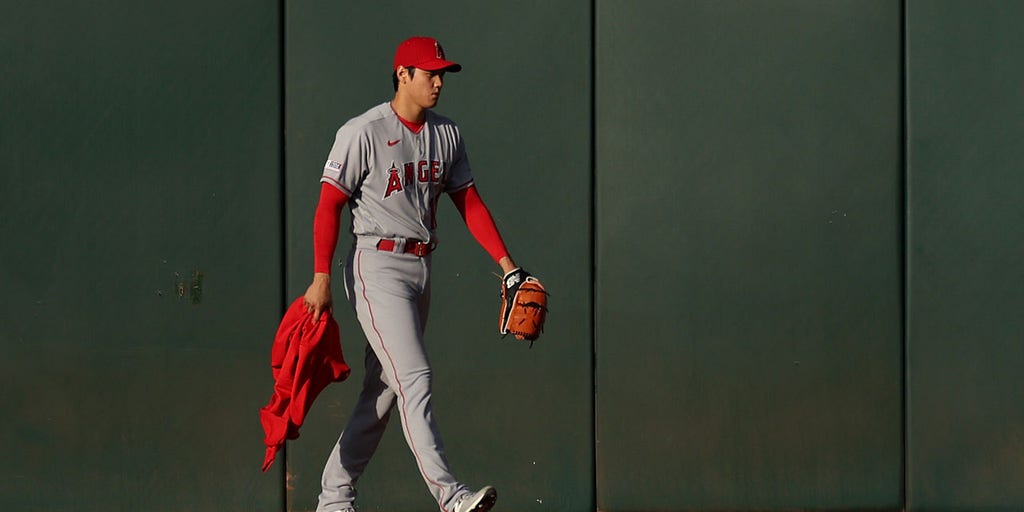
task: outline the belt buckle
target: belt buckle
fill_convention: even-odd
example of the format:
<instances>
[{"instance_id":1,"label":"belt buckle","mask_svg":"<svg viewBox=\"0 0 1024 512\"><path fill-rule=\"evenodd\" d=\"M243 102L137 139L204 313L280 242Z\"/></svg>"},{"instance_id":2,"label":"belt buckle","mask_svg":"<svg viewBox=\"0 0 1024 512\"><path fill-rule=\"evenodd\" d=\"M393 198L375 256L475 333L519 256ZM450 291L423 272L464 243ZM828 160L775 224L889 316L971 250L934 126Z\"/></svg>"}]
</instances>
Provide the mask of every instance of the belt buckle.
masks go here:
<instances>
[{"instance_id":1,"label":"belt buckle","mask_svg":"<svg viewBox=\"0 0 1024 512\"><path fill-rule=\"evenodd\" d=\"M419 257L423 257L431 253L431 244L423 242L416 242L413 246L411 253Z\"/></svg>"}]
</instances>

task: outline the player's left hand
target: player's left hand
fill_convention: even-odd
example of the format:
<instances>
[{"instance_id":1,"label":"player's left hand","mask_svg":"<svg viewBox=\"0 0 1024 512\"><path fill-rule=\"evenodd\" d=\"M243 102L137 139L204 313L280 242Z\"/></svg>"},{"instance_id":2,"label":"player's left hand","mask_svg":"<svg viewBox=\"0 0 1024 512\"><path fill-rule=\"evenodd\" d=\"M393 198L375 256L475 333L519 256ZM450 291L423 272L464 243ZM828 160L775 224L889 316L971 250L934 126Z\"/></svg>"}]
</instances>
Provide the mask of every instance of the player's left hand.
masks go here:
<instances>
[{"instance_id":1,"label":"player's left hand","mask_svg":"<svg viewBox=\"0 0 1024 512\"><path fill-rule=\"evenodd\" d=\"M499 332L503 335L512 334L518 339L532 342L539 338L546 320L547 308L547 292L539 280L521 268L515 268L503 276L501 287L501 295L502 301L499 319Z\"/></svg>"}]
</instances>

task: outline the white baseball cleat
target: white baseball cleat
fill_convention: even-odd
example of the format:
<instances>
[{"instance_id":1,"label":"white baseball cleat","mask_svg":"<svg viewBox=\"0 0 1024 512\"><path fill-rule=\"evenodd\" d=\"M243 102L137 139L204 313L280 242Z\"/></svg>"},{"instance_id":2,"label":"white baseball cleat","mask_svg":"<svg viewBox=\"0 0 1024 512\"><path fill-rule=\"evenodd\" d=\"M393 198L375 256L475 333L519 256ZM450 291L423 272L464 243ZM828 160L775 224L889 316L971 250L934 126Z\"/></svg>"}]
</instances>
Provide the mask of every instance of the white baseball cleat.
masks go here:
<instances>
[{"instance_id":1,"label":"white baseball cleat","mask_svg":"<svg viewBox=\"0 0 1024 512\"><path fill-rule=\"evenodd\" d=\"M468 493L459 498L452 512L489 512L495 503L497 498L496 490L491 486L486 486L474 493Z\"/></svg>"}]
</instances>

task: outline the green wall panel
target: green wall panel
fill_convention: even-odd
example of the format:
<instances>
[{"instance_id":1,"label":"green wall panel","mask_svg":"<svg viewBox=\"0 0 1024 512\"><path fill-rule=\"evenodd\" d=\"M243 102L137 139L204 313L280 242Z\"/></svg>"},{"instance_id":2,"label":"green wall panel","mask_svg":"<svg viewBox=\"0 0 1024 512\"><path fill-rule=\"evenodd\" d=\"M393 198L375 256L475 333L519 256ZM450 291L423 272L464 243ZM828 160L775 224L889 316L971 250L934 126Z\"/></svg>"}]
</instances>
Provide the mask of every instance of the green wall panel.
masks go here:
<instances>
[{"instance_id":1,"label":"green wall panel","mask_svg":"<svg viewBox=\"0 0 1024 512\"><path fill-rule=\"evenodd\" d=\"M597 498L601 511L701 510L898 510L902 504L902 296L901 14L898 2L600 1L596 13L596 188Z\"/></svg>"},{"instance_id":2,"label":"green wall panel","mask_svg":"<svg viewBox=\"0 0 1024 512\"><path fill-rule=\"evenodd\" d=\"M477 184L517 262L543 279L553 296L547 331L533 349L496 335L498 268L467 232L454 207L444 200L439 212L440 247L434 258L432 314L426 340L435 371L435 410L455 474L472 487L490 483L498 487L500 510L593 510L592 359L590 316L590 181L590 2L534 1L500 4L447 0L424 8L422 3L406 1L365 3L295 2L286 3L287 259L289 297L303 294L312 276L311 224L323 165L339 125L392 96L391 63L396 44L412 35L435 35L444 45L448 56L464 65L463 72L447 76L438 111L459 123L467 143ZM336 282L334 291L345 353L355 370L349 381L329 388L318 400L297 441L288 444L289 507L297 511L315 508L323 465L352 408L363 376L362 361L365 339ZM396 417L360 485L360 510L419 511L431 507L431 500L402 438ZM345 212L337 260L348 253L350 214Z\"/></svg>"},{"instance_id":3,"label":"green wall panel","mask_svg":"<svg viewBox=\"0 0 1024 512\"><path fill-rule=\"evenodd\" d=\"M0 95L4 111L0 119L0 276L4 306L0 311L0 374L4 375L2 440L6 458L0 473L0 509L11 511L76 510L140 510L153 511L278 510L284 498L279 477L259 474L263 443L256 410L270 394L268 347L281 306L280 248L279 9L275 2L110 2L102 3L58 2L7 2L0 23Z\"/></svg>"},{"instance_id":4,"label":"green wall panel","mask_svg":"<svg viewBox=\"0 0 1024 512\"><path fill-rule=\"evenodd\" d=\"M1024 6L1021 2L990 2L912 1L908 3L909 237L909 327L908 502L912 511L1007 511L1024 509L1024 382L1021 377L1024 366L1024 273L1021 263L1024 247L1024 203L1021 199L1024 125L1024 69L1021 65L1024 36L1020 29Z\"/></svg>"}]
</instances>

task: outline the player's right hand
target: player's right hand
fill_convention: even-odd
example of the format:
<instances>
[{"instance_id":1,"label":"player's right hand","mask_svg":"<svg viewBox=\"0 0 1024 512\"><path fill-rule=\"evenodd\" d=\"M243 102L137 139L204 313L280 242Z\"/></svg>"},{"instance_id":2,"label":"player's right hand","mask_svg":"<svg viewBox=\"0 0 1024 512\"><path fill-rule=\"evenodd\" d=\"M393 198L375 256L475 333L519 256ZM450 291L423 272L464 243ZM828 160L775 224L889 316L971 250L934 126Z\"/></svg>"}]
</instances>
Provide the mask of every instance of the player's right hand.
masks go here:
<instances>
[{"instance_id":1,"label":"player's right hand","mask_svg":"<svg viewBox=\"0 0 1024 512\"><path fill-rule=\"evenodd\" d=\"M330 313L332 308L332 300L330 288L330 275L325 273L315 273L312 283L308 288L304 296L304 303L308 312L313 314L313 321L318 322L323 312Z\"/></svg>"}]
</instances>

